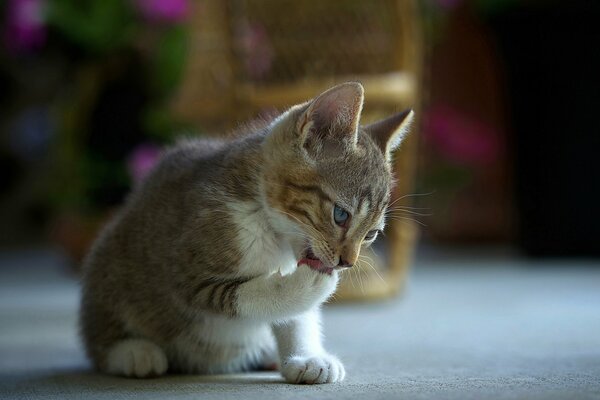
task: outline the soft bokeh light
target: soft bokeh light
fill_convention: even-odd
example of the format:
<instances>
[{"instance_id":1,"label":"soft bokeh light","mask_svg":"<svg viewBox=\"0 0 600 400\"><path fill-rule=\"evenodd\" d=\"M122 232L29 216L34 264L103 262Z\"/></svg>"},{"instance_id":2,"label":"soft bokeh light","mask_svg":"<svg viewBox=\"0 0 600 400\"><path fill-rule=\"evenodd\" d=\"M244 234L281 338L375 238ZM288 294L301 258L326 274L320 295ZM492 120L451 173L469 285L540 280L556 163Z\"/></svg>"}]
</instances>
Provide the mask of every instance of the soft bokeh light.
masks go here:
<instances>
[{"instance_id":1,"label":"soft bokeh light","mask_svg":"<svg viewBox=\"0 0 600 400\"><path fill-rule=\"evenodd\" d=\"M522 398L545 399L596 398L600 392L600 290L600 180L598 110L600 106L600 1L472 0L4 0L0 6L0 398L150 397L279 398L457 398ZM261 129L291 105L303 103L327 88L345 81L361 81L366 91L361 122L369 123L412 107L416 117L411 132L394 157L396 184L385 230L338 285L334 305L323 307L327 345L347 364L348 380L336 386L285 388L278 373L255 373L209 377L170 376L148 381L133 381L94 374L79 342L77 320L82 262L103 226L117 216L131 191L140 187L166 150L182 138L237 139L250 129Z\"/></svg>"}]
</instances>

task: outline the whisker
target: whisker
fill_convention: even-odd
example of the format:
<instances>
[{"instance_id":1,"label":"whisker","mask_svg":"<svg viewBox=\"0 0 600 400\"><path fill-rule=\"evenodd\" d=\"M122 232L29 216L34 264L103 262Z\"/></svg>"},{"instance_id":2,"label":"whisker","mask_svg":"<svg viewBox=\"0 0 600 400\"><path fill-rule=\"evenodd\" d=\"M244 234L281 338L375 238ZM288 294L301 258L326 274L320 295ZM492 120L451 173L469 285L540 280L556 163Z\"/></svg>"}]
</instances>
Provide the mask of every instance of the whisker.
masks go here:
<instances>
[{"instance_id":1,"label":"whisker","mask_svg":"<svg viewBox=\"0 0 600 400\"><path fill-rule=\"evenodd\" d=\"M374 262L373 258L371 258L371 257L364 254L359 254L358 257L359 259L363 258L361 259L366 259L372 262Z\"/></svg>"},{"instance_id":2,"label":"whisker","mask_svg":"<svg viewBox=\"0 0 600 400\"><path fill-rule=\"evenodd\" d=\"M357 267L357 272L362 278L362 273L366 273L365 274L367 278L368 281L369 274L364 270L364 268L359 267L358 269Z\"/></svg>"},{"instance_id":3,"label":"whisker","mask_svg":"<svg viewBox=\"0 0 600 400\"><path fill-rule=\"evenodd\" d=\"M432 208L428 207L416 207L404 205L397 205L393 207L394 209L397 208L403 209L418 210L429 210ZM388 207L388 208L392 208L389 204Z\"/></svg>"},{"instance_id":4,"label":"whisker","mask_svg":"<svg viewBox=\"0 0 600 400\"><path fill-rule=\"evenodd\" d=\"M353 290L354 289L355 289L354 281L352 277L352 273L351 268L348 272L348 276L351 282Z\"/></svg>"},{"instance_id":5,"label":"whisker","mask_svg":"<svg viewBox=\"0 0 600 400\"><path fill-rule=\"evenodd\" d=\"M397 216L393 216L389 219L396 220L406 220L414 222L424 227L428 226L424 223L415 219L407 217Z\"/></svg>"},{"instance_id":6,"label":"whisker","mask_svg":"<svg viewBox=\"0 0 600 400\"><path fill-rule=\"evenodd\" d=\"M367 262L364 260L359 260L360 262L364 262L365 264L366 265L370 267L375 273L382 282L386 283L386 282L381 276L377 270L371 263Z\"/></svg>"},{"instance_id":7,"label":"whisker","mask_svg":"<svg viewBox=\"0 0 600 400\"><path fill-rule=\"evenodd\" d=\"M407 194L400 197L396 199L392 202L388 204L388 207L393 205L397 202L403 199L410 197L416 197L427 196L432 194L435 193L435 190L427 193L419 193Z\"/></svg>"},{"instance_id":8,"label":"whisker","mask_svg":"<svg viewBox=\"0 0 600 400\"><path fill-rule=\"evenodd\" d=\"M357 280L359 281L360 289L361 287L361 291L364 295L364 287L361 276L360 277L359 270L357 269L353 270L355 271L357 278Z\"/></svg>"},{"instance_id":9,"label":"whisker","mask_svg":"<svg viewBox=\"0 0 600 400\"><path fill-rule=\"evenodd\" d=\"M431 213L426 213L416 212L411 210L393 209L391 210L387 210L384 215L388 215L392 213L404 213L412 215L420 216L424 216L426 217L434 215Z\"/></svg>"},{"instance_id":10,"label":"whisker","mask_svg":"<svg viewBox=\"0 0 600 400\"><path fill-rule=\"evenodd\" d=\"M311 236L303 232L290 232L282 231L284 232L280 232L280 233L288 235L294 235L310 239L311 237Z\"/></svg>"},{"instance_id":11,"label":"whisker","mask_svg":"<svg viewBox=\"0 0 600 400\"><path fill-rule=\"evenodd\" d=\"M282 210L278 209L277 210L277 211L289 216L293 218L300 224L305 227L309 230L314 233L322 239L322 240L326 242L326 240L322 234L314 228L311 226L305 223L298 218L292 214Z\"/></svg>"}]
</instances>

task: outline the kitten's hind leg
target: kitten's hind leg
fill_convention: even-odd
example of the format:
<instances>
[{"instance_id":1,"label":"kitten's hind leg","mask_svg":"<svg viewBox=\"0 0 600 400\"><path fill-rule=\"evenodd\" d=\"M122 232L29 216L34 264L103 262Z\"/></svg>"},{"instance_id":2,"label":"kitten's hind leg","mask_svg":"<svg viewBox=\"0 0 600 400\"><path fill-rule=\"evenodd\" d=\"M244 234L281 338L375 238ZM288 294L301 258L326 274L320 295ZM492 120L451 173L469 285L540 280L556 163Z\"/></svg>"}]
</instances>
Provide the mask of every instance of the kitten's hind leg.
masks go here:
<instances>
[{"instance_id":1,"label":"kitten's hind leg","mask_svg":"<svg viewBox=\"0 0 600 400\"><path fill-rule=\"evenodd\" d=\"M277 348L274 346L271 348L263 349L261 352L260 359L259 363L255 369L258 371L276 371L280 369L279 357L277 352Z\"/></svg>"},{"instance_id":2,"label":"kitten's hind leg","mask_svg":"<svg viewBox=\"0 0 600 400\"><path fill-rule=\"evenodd\" d=\"M106 362L106 372L110 374L119 375L129 377L143 378L156 377L162 375L167 371L168 363L167 358L163 350L152 342L142 339L127 339L116 343L110 349L107 355Z\"/></svg>"}]
</instances>

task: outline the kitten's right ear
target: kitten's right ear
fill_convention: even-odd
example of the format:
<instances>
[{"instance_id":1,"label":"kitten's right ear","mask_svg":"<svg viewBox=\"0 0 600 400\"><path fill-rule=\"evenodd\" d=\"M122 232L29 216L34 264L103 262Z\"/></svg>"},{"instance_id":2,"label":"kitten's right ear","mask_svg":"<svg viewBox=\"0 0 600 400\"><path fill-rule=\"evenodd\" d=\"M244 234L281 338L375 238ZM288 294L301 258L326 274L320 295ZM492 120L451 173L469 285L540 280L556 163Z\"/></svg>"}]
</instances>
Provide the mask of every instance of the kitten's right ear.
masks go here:
<instances>
[{"instance_id":1,"label":"kitten's right ear","mask_svg":"<svg viewBox=\"0 0 600 400\"><path fill-rule=\"evenodd\" d=\"M402 112L393 115L387 118L368 125L364 127L364 131L369 135L382 151L387 161L391 161L391 155L394 150L398 148L408 132L414 118L414 112L411 108Z\"/></svg>"}]
</instances>

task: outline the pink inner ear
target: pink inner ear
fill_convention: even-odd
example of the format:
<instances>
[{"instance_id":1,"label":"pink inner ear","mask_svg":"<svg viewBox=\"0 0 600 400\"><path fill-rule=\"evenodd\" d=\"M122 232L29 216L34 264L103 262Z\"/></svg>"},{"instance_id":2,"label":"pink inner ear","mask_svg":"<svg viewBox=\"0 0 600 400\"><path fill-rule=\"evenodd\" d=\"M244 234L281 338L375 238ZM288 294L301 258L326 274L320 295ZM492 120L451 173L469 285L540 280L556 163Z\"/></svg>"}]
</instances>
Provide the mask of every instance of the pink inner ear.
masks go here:
<instances>
[{"instance_id":1,"label":"pink inner ear","mask_svg":"<svg viewBox=\"0 0 600 400\"><path fill-rule=\"evenodd\" d=\"M377 144L388 159L390 158L390 154L400 143L407 132L414 115L414 112L410 109L406 110L379 121L373 123L364 127L365 132L370 135L373 140Z\"/></svg>"},{"instance_id":2,"label":"pink inner ear","mask_svg":"<svg viewBox=\"0 0 600 400\"><path fill-rule=\"evenodd\" d=\"M331 132L335 134L339 129L345 133L355 132L362 108L363 98L363 90L361 85L357 83L347 83L331 89L319 96L314 102L309 111L309 118L313 123L313 127L320 132Z\"/></svg>"},{"instance_id":3,"label":"pink inner ear","mask_svg":"<svg viewBox=\"0 0 600 400\"><path fill-rule=\"evenodd\" d=\"M319 122L326 123L329 121L332 125L341 120L345 119L349 113L348 110L348 105L344 98L338 93L334 93L333 95L327 96L317 103L317 107L315 109L315 119L318 118Z\"/></svg>"}]
</instances>

